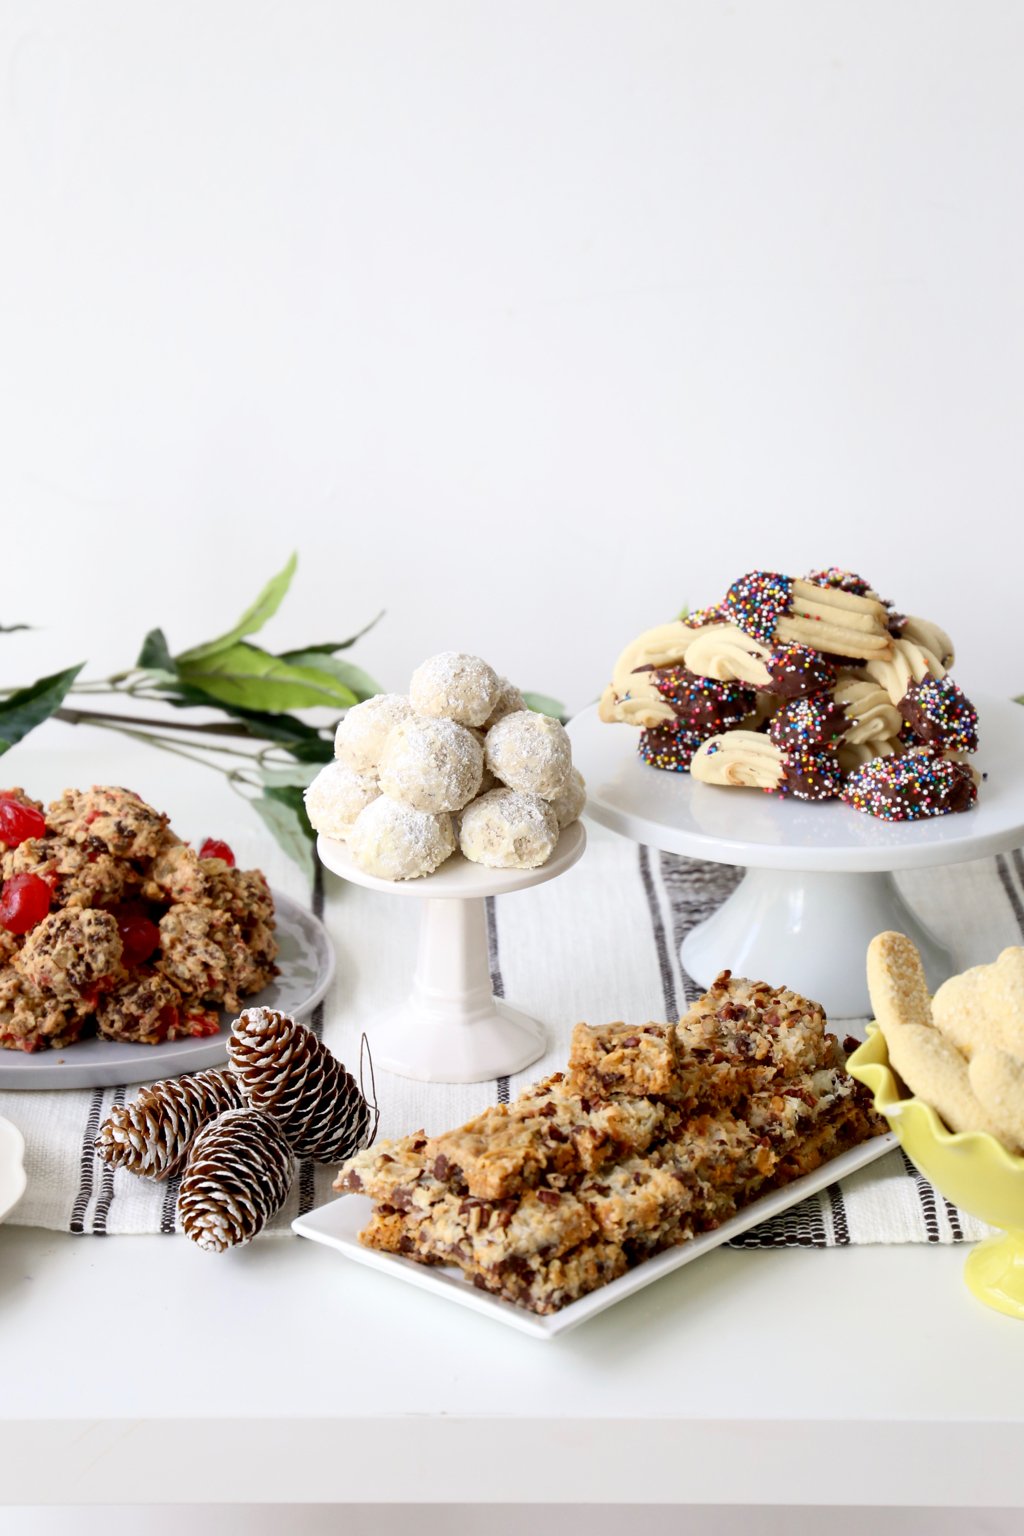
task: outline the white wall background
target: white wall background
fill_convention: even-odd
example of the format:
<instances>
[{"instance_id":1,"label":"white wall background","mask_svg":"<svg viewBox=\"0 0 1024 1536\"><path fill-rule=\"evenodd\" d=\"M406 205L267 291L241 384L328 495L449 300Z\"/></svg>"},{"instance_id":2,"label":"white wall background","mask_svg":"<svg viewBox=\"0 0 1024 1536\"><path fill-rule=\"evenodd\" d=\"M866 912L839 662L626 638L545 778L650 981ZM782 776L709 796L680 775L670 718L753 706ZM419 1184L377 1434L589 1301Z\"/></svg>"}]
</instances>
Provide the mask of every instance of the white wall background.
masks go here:
<instances>
[{"instance_id":1,"label":"white wall background","mask_svg":"<svg viewBox=\"0 0 1024 1536\"><path fill-rule=\"evenodd\" d=\"M969 690L1024 691L1024 657L1004 641L1020 588L1024 308L1024 6L1008 0L222 0L3 0L0 22L0 618L47 625L43 635L0 637L0 681L13 682L89 653L97 667L127 663L148 626L161 621L178 649L216 630L296 545L302 560L293 598L268 637L295 644L346 632L385 606L390 617L358 654L391 687L438 647L478 649L522 682L580 705L596 693L622 643L688 602L710 601L744 568L848 564L911 610L941 619L960 642L959 676Z\"/></svg>"}]
</instances>

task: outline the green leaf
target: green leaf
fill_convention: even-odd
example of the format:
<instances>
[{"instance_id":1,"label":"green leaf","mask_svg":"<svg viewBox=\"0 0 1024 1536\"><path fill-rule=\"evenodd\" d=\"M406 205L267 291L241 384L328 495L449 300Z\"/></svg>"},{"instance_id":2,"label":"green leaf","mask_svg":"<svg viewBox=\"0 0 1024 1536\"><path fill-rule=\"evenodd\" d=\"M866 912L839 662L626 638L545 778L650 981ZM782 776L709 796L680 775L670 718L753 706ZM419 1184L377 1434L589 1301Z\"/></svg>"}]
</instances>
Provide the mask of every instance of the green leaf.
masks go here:
<instances>
[{"instance_id":1,"label":"green leaf","mask_svg":"<svg viewBox=\"0 0 1024 1536\"><path fill-rule=\"evenodd\" d=\"M0 625L0 633L10 633L29 630L34 627L24 623L16 623L9 625Z\"/></svg>"},{"instance_id":2,"label":"green leaf","mask_svg":"<svg viewBox=\"0 0 1024 1536\"><path fill-rule=\"evenodd\" d=\"M178 657L179 673L183 681L199 688L219 703L272 713L314 706L347 707L358 702L354 692L327 672L310 667L294 666L254 646L242 642L198 660L186 662Z\"/></svg>"},{"instance_id":3,"label":"green leaf","mask_svg":"<svg viewBox=\"0 0 1024 1536\"><path fill-rule=\"evenodd\" d=\"M218 638L181 653L177 658L178 664L190 664L202 661L233 648L244 637L258 631L277 610L289 587L297 564L297 555L293 552L284 568L268 582L254 602L231 629Z\"/></svg>"},{"instance_id":4,"label":"green leaf","mask_svg":"<svg viewBox=\"0 0 1024 1536\"><path fill-rule=\"evenodd\" d=\"M175 668L164 632L156 627L145 636L136 664L137 667L173 675Z\"/></svg>"},{"instance_id":5,"label":"green leaf","mask_svg":"<svg viewBox=\"0 0 1024 1536\"><path fill-rule=\"evenodd\" d=\"M384 691L378 682L365 671L352 663L314 649L310 651L288 653L286 660L292 665L308 667L325 672L352 691L358 701L368 699Z\"/></svg>"},{"instance_id":6,"label":"green leaf","mask_svg":"<svg viewBox=\"0 0 1024 1536\"><path fill-rule=\"evenodd\" d=\"M293 742L308 741L313 745L323 742L331 756L334 748L321 737L317 728L288 713L270 713L222 703L198 686L183 683L178 678L159 686L168 695L167 702L173 707L179 709L201 707L217 709L232 719L247 724L252 738L274 741L290 746Z\"/></svg>"},{"instance_id":7,"label":"green leaf","mask_svg":"<svg viewBox=\"0 0 1024 1536\"><path fill-rule=\"evenodd\" d=\"M360 639L373 629L384 616L385 611L381 610L372 620L359 631L348 639L341 642L329 642L306 646L300 651L290 651L281 653L283 659L292 659L299 654L332 654L338 651L350 648Z\"/></svg>"},{"instance_id":8,"label":"green leaf","mask_svg":"<svg viewBox=\"0 0 1024 1536\"><path fill-rule=\"evenodd\" d=\"M305 835L312 844L316 838L316 833L310 821L306 810L302 788L291 786L267 786L264 791L265 797L289 807L296 815Z\"/></svg>"},{"instance_id":9,"label":"green leaf","mask_svg":"<svg viewBox=\"0 0 1024 1536\"><path fill-rule=\"evenodd\" d=\"M298 814L288 803L280 800L267 791L264 795L251 801L253 808L284 851L302 870L311 881L314 873L314 860L312 843Z\"/></svg>"},{"instance_id":10,"label":"green leaf","mask_svg":"<svg viewBox=\"0 0 1024 1536\"><path fill-rule=\"evenodd\" d=\"M293 758L300 762L322 764L331 761L334 757L334 751L333 742L323 737L285 744L284 748Z\"/></svg>"},{"instance_id":11,"label":"green leaf","mask_svg":"<svg viewBox=\"0 0 1024 1536\"><path fill-rule=\"evenodd\" d=\"M294 787L304 789L309 786L315 773L315 765L297 763L293 766L272 768L260 767L258 771L263 785L268 788Z\"/></svg>"},{"instance_id":12,"label":"green leaf","mask_svg":"<svg viewBox=\"0 0 1024 1536\"><path fill-rule=\"evenodd\" d=\"M59 708L72 684L84 666L84 662L76 666L40 679L27 687L12 693L0 703L0 753L5 752L22 739L34 728L51 716Z\"/></svg>"},{"instance_id":13,"label":"green leaf","mask_svg":"<svg viewBox=\"0 0 1024 1536\"><path fill-rule=\"evenodd\" d=\"M679 612L677 617L678 621L685 622L688 618L690 613L690 609L688 604L684 604Z\"/></svg>"},{"instance_id":14,"label":"green leaf","mask_svg":"<svg viewBox=\"0 0 1024 1536\"><path fill-rule=\"evenodd\" d=\"M523 698L529 709L559 719L564 718L565 708L563 703L548 696L539 693L523 692Z\"/></svg>"}]
</instances>

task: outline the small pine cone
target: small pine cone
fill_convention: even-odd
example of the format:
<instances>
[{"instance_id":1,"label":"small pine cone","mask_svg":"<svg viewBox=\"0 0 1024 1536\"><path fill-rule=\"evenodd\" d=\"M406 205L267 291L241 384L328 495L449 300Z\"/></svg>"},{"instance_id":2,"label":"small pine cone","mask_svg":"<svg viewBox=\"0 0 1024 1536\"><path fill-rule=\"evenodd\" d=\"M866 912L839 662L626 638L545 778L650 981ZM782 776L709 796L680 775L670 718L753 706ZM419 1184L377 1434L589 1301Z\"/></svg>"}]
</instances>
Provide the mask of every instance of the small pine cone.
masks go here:
<instances>
[{"instance_id":1,"label":"small pine cone","mask_svg":"<svg viewBox=\"0 0 1024 1536\"><path fill-rule=\"evenodd\" d=\"M250 1104L275 1117L295 1153L325 1163L344 1161L372 1140L376 1116L353 1077L312 1031L285 1014L257 1006L243 1011L234 1023L228 1046L229 1061Z\"/></svg>"},{"instance_id":2,"label":"small pine cone","mask_svg":"<svg viewBox=\"0 0 1024 1536\"><path fill-rule=\"evenodd\" d=\"M237 1078L228 1070L214 1069L149 1085L133 1100L122 1106L114 1106L101 1127L94 1145L98 1155L112 1168L126 1168L129 1172L161 1182L181 1170L191 1144L201 1129L227 1110L242 1106L243 1098Z\"/></svg>"},{"instance_id":3,"label":"small pine cone","mask_svg":"<svg viewBox=\"0 0 1024 1536\"><path fill-rule=\"evenodd\" d=\"M183 1233L205 1250L217 1253L252 1240L285 1202L292 1182L293 1160L281 1130L272 1118L248 1107L227 1111L203 1130L193 1144L179 1190L177 1212Z\"/></svg>"}]
</instances>

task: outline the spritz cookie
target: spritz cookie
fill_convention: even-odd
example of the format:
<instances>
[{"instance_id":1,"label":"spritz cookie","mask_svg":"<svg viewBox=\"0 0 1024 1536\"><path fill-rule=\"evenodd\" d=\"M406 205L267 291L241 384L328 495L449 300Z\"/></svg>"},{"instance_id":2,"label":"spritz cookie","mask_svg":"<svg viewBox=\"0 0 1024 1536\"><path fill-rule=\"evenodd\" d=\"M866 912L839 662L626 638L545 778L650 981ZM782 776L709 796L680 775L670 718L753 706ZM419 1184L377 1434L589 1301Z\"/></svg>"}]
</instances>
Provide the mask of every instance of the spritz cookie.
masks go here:
<instances>
[{"instance_id":1,"label":"spritz cookie","mask_svg":"<svg viewBox=\"0 0 1024 1536\"><path fill-rule=\"evenodd\" d=\"M357 866L366 873L388 880L414 879L431 874L455 851L456 841L451 817L447 813L435 814L420 811L382 794L362 811L352 826L348 838L348 849Z\"/></svg>"},{"instance_id":2,"label":"spritz cookie","mask_svg":"<svg viewBox=\"0 0 1024 1536\"><path fill-rule=\"evenodd\" d=\"M508 787L489 791L467 807L461 818L459 843L464 856L471 861L493 868L531 869L544 865L558 841L559 823L553 806L537 794L516 792Z\"/></svg>"},{"instance_id":3,"label":"spritz cookie","mask_svg":"<svg viewBox=\"0 0 1024 1536\"><path fill-rule=\"evenodd\" d=\"M572 766L570 741L566 732L559 722L548 716L527 710L513 713L497 723L488 733L486 739L486 764L498 779L509 788L525 793L538 794L552 801L565 789Z\"/></svg>"},{"instance_id":4,"label":"spritz cookie","mask_svg":"<svg viewBox=\"0 0 1024 1536\"><path fill-rule=\"evenodd\" d=\"M332 838L343 839L360 812L381 794L376 773L359 771L337 759L324 765L304 793L304 801L309 820L316 831Z\"/></svg>"},{"instance_id":5,"label":"spritz cookie","mask_svg":"<svg viewBox=\"0 0 1024 1536\"><path fill-rule=\"evenodd\" d=\"M478 793L483 773L484 753L479 741L471 730L450 719L414 716L397 725L388 736L379 765L380 788L383 794L423 812L440 813L460 810Z\"/></svg>"},{"instance_id":6,"label":"spritz cookie","mask_svg":"<svg viewBox=\"0 0 1024 1536\"><path fill-rule=\"evenodd\" d=\"M338 726L335 739L335 756L359 771L376 770L387 738L394 726L413 715L412 707L405 696L394 694L379 694L349 709Z\"/></svg>"},{"instance_id":7,"label":"spritz cookie","mask_svg":"<svg viewBox=\"0 0 1024 1536\"><path fill-rule=\"evenodd\" d=\"M414 710L421 715L447 718L468 726L484 726L499 701L500 681L492 666L477 656L448 650L425 660L413 674L410 684L410 701Z\"/></svg>"}]
</instances>

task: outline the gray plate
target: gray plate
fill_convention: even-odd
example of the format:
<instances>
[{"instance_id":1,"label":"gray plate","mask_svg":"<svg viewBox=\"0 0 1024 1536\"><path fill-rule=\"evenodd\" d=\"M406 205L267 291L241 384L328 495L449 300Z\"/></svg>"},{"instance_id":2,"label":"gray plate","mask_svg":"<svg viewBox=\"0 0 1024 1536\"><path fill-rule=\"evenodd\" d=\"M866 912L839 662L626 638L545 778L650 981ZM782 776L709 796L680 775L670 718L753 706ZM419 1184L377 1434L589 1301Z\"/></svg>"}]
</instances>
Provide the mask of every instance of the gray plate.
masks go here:
<instances>
[{"instance_id":1,"label":"gray plate","mask_svg":"<svg viewBox=\"0 0 1024 1536\"><path fill-rule=\"evenodd\" d=\"M224 1063L231 1016L224 1013L220 1034L200 1039L185 1039L154 1046L90 1039L60 1050L32 1053L0 1050L0 1089L55 1089L111 1086L151 1081ZM333 978L335 962L332 944L322 923L307 909L285 895L274 892L280 974L265 990L244 1000L246 1006L268 1006L298 1017L306 1016L325 995Z\"/></svg>"}]
</instances>

